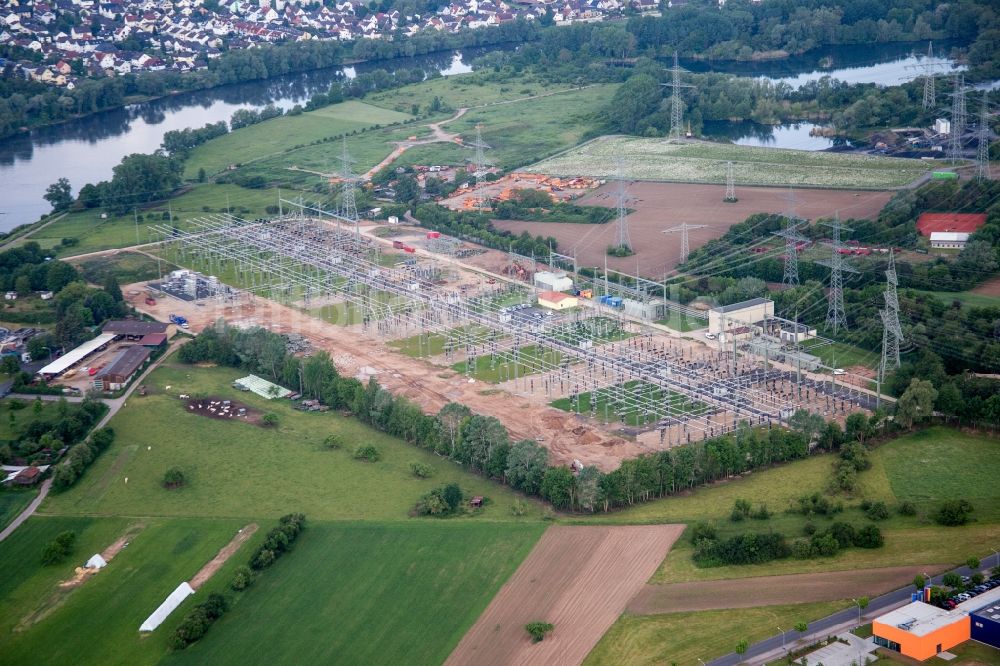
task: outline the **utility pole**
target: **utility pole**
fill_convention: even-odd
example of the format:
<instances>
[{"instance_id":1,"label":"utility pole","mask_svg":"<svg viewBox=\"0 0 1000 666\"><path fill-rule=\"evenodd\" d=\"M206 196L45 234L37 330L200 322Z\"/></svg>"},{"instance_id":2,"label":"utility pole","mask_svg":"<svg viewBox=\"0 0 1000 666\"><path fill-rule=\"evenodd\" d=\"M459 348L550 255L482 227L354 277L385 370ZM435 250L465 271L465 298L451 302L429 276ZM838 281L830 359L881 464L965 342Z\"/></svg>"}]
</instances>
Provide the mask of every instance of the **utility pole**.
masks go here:
<instances>
[{"instance_id":1,"label":"utility pole","mask_svg":"<svg viewBox=\"0 0 1000 666\"><path fill-rule=\"evenodd\" d=\"M879 388L883 384L891 366L898 369L901 363L900 354L900 343L903 339L899 318L899 307L897 290L898 280L895 268L893 255L890 250L888 269L886 270L887 286L884 294L885 308L879 312L883 325L883 335L882 350L878 375Z\"/></svg>"},{"instance_id":2,"label":"utility pole","mask_svg":"<svg viewBox=\"0 0 1000 666\"><path fill-rule=\"evenodd\" d=\"M675 49L673 62L673 66L667 70L671 73L671 82L660 85L672 88L671 103L671 122L669 136L670 140L680 139L683 133L683 102L681 95L683 88L695 88L691 84L681 84L681 74L688 71L679 66L678 54Z\"/></svg>"},{"instance_id":3,"label":"utility pole","mask_svg":"<svg viewBox=\"0 0 1000 666\"><path fill-rule=\"evenodd\" d=\"M828 310L826 318L826 326L836 334L842 326L846 331L847 323L843 299L843 272L858 273L854 268L845 265L844 258L845 245L841 242L841 232L853 230L841 224L838 211L833 222L822 223L833 230L833 240L829 244L832 251L830 260L816 263L828 266L831 270Z\"/></svg>"},{"instance_id":4,"label":"utility pole","mask_svg":"<svg viewBox=\"0 0 1000 666\"><path fill-rule=\"evenodd\" d=\"M933 109L936 105L935 78L941 74L946 66L946 62L935 59L933 51L933 43L929 41L927 54L924 61L913 65L908 65L905 69L914 69L922 72L921 77L924 81L922 105L924 109Z\"/></svg>"},{"instance_id":5,"label":"utility pole","mask_svg":"<svg viewBox=\"0 0 1000 666\"><path fill-rule=\"evenodd\" d=\"M662 233L670 233L681 232L681 238L680 263L686 262L689 255L689 231L708 227L705 225L695 225L684 223L683 224L662 231Z\"/></svg>"}]
</instances>

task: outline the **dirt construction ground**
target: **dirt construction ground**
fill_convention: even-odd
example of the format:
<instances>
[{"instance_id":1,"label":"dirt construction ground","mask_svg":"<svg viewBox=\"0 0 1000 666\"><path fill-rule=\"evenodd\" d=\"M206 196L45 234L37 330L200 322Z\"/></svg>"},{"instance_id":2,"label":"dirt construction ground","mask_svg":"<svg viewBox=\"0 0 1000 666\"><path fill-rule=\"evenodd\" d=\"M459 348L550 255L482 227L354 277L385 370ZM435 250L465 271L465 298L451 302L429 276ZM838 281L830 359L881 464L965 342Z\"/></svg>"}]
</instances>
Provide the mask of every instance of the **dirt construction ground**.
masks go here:
<instances>
[{"instance_id":1,"label":"dirt construction ground","mask_svg":"<svg viewBox=\"0 0 1000 666\"><path fill-rule=\"evenodd\" d=\"M685 223L707 225L705 229L689 230L690 248L694 249L724 234L729 227L758 212L787 212L790 208L788 189L740 186L736 191L738 203L723 203L725 187L717 185L650 183L636 182L628 186L629 207L635 211L628 218L630 239L637 254L626 258L608 258L609 268L634 274L636 267L643 276L655 278L673 269L678 262L681 243L681 234L662 234L663 230ZM495 227L518 234L526 230L533 235L552 236L557 240L559 253L575 254L581 266L603 265L606 248L615 242L616 226L614 222L600 225L526 222L522 221L495 221ZM832 217L837 210L842 218L874 218L890 198L893 192L852 191L819 189L794 189L795 214L813 220L822 217ZM582 205L616 206L614 183L602 187L575 202Z\"/></svg>"},{"instance_id":2,"label":"dirt construction ground","mask_svg":"<svg viewBox=\"0 0 1000 666\"><path fill-rule=\"evenodd\" d=\"M232 325L243 326L259 325L277 333L300 333L317 348L328 351L334 363L342 374L366 379L373 375L381 386L397 395L404 395L430 413L435 413L448 402L460 402L470 407L475 413L498 417L507 427L513 439L539 439L550 451L552 463L569 465L574 459L607 471L617 468L620 461L652 450L646 445L618 437L581 418L547 406L543 400L511 395L498 395L497 386L480 382L471 383L456 371L403 355L388 347L385 340L365 335L359 326L346 327L329 324L297 310L259 298L237 306L221 306L210 300L201 307L171 298L159 299L156 305L150 306L143 303L141 294L145 294L143 283L130 285L124 290L131 305L161 321L166 321L170 313L183 314L189 321L192 330L199 331L222 317Z\"/></svg>"},{"instance_id":3,"label":"dirt construction ground","mask_svg":"<svg viewBox=\"0 0 1000 666\"><path fill-rule=\"evenodd\" d=\"M947 565L921 565L915 566L868 569L807 574L800 574L645 586L628 604L628 611L641 615L661 614L674 612L756 607L760 606L831 601L865 595L876 596L910 584L916 575L928 572L932 574L947 569Z\"/></svg>"},{"instance_id":4,"label":"dirt construction ground","mask_svg":"<svg viewBox=\"0 0 1000 666\"><path fill-rule=\"evenodd\" d=\"M504 586L446 661L447 666L474 665L579 665L625 608L626 604L654 572L683 530L683 525L598 527L584 526L554 526L549 529L511 578ZM532 644L523 626L534 621L550 622L556 628L540 643Z\"/></svg>"}]
</instances>

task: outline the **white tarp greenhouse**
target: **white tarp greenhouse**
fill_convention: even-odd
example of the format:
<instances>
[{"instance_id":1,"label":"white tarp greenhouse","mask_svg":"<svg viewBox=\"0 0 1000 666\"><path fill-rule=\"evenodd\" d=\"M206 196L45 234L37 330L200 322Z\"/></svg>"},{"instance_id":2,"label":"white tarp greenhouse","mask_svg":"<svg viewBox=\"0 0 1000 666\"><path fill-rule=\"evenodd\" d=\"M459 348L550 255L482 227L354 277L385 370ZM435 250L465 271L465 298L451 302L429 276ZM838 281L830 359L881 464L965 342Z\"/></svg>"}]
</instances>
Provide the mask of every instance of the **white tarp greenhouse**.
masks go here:
<instances>
[{"instance_id":1,"label":"white tarp greenhouse","mask_svg":"<svg viewBox=\"0 0 1000 666\"><path fill-rule=\"evenodd\" d=\"M146 620L140 627L140 631L153 631L189 596L194 594L194 589L186 582L182 582L164 601Z\"/></svg>"}]
</instances>

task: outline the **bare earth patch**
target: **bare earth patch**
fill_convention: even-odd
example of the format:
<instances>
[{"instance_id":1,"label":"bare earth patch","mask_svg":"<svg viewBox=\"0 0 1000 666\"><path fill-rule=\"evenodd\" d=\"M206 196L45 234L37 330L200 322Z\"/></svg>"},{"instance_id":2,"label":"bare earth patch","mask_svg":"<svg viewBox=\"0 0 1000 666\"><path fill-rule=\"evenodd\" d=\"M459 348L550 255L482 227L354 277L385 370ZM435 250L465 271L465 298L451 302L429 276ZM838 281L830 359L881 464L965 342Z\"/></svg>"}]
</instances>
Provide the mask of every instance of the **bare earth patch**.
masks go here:
<instances>
[{"instance_id":1,"label":"bare earth patch","mask_svg":"<svg viewBox=\"0 0 1000 666\"><path fill-rule=\"evenodd\" d=\"M628 604L628 611L641 615L661 614L674 612L756 607L760 606L831 601L860 596L876 596L910 584L916 575L927 572L933 574L947 568L945 564L853 570L807 574L800 574L655 585L646 585Z\"/></svg>"},{"instance_id":2,"label":"bare earth patch","mask_svg":"<svg viewBox=\"0 0 1000 666\"><path fill-rule=\"evenodd\" d=\"M731 226L758 212L777 213L787 212L790 206L787 188L737 187L737 203L724 203L725 186L719 185L635 182L629 185L631 200L627 206L635 211L628 216L629 233L636 255L624 258L608 257L608 267L632 274L638 269L644 275L655 279L677 266L682 241L680 234L662 234L663 230L685 223L707 225L707 227L689 232L690 249L695 249L723 235ZM616 223L596 225L552 222L494 221L496 227L517 234L526 231L533 235L552 236L557 240L560 253L576 254L581 266L603 266L606 248L615 243ZM813 220L821 216L832 216L835 210L844 218L874 218L893 194L889 192L795 188L796 214ZM578 200L578 204L610 207L616 206L615 184L607 184Z\"/></svg>"},{"instance_id":3,"label":"bare earth patch","mask_svg":"<svg viewBox=\"0 0 1000 666\"><path fill-rule=\"evenodd\" d=\"M188 583L196 591L217 572L231 556L235 554L244 543L257 531L258 527L257 523L251 523L240 530L227 545L222 548Z\"/></svg>"},{"instance_id":4,"label":"bare earth patch","mask_svg":"<svg viewBox=\"0 0 1000 666\"><path fill-rule=\"evenodd\" d=\"M500 591L446 661L447 666L471 665L482 666L508 664L526 665L580 664L625 608L627 603L651 576L684 529L683 525L648 526L554 526L549 528L527 558ZM555 628L541 643L532 644L524 626L533 621L551 622Z\"/></svg>"},{"instance_id":5,"label":"bare earth patch","mask_svg":"<svg viewBox=\"0 0 1000 666\"><path fill-rule=\"evenodd\" d=\"M28 615L21 619L14 629L15 633L26 630L52 613L64 603L72 591L79 587L91 577L98 573L102 570L77 566L72 578L59 582L55 591L43 602ZM125 533L102 551L101 556L108 563L136 537L144 528L145 524L135 524L128 527ZM90 556L86 554L88 561Z\"/></svg>"},{"instance_id":6,"label":"bare earth patch","mask_svg":"<svg viewBox=\"0 0 1000 666\"><path fill-rule=\"evenodd\" d=\"M980 294L988 296L995 296L1000 297L1000 277L995 277L972 289L971 292L976 294Z\"/></svg>"}]
</instances>

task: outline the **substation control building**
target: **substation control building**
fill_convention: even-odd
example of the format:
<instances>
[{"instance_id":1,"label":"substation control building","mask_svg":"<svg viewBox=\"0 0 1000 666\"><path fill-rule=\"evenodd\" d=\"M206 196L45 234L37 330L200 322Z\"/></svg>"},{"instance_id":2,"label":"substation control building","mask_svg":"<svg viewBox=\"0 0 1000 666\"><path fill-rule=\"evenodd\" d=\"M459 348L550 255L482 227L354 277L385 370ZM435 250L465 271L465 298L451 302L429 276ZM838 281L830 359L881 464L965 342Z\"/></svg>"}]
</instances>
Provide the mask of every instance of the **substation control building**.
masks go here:
<instances>
[{"instance_id":1,"label":"substation control building","mask_svg":"<svg viewBox=\"0 0 1000 666\"><path fill-rule=\"evenodd\" d=\"M874 621L872 627L875 644L920 661L926 660L970 640L974 640L996 648L1000 649L1000 588L995 588L956 606L953 610L945 610L920 601L914 601L907 605L883 615Z\"/></svg>"},{"instance_id":2,"label":"substation control building","mask_svg":"<svg viewBox=\"0 0 1000 666\"><path fill-rule=\"evenodd\" d=\"M724 306L718 306L709 310L709 332L716 335L732 329L744 327L751 327L774 317L774 302L765 298L757 298Z\"/></svg>"}]
</instances>

